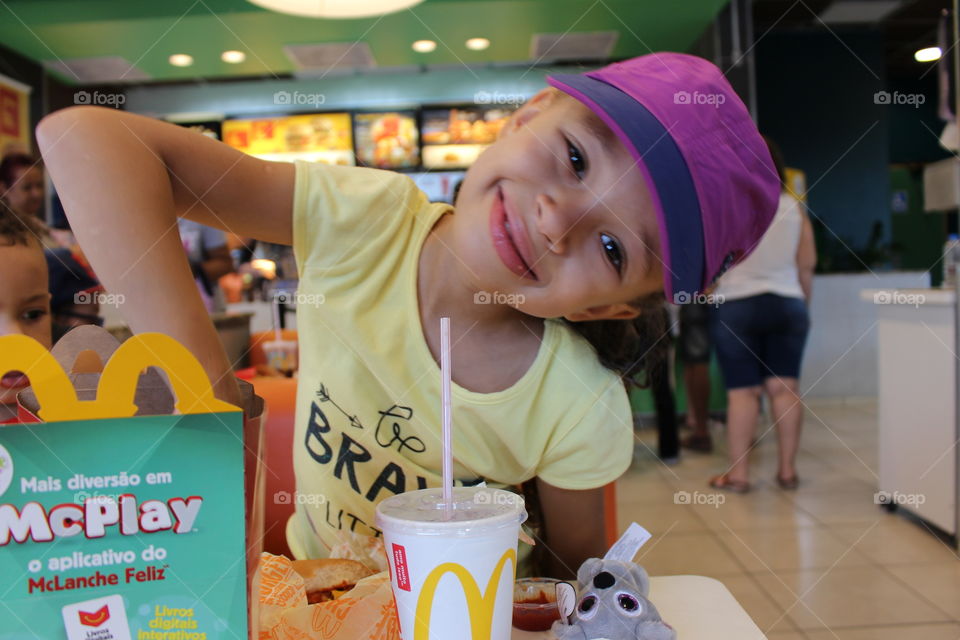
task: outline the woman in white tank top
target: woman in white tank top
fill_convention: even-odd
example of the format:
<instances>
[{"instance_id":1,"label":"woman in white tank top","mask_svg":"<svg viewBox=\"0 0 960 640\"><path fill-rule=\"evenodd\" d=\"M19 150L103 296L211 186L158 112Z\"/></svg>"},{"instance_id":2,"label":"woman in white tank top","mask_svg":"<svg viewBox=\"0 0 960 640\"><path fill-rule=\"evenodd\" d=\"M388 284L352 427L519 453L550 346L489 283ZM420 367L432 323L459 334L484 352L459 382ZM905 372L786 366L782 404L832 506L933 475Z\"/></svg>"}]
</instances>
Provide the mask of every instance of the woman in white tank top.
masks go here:
<instances>
[{"instance_id":1,"label":"woman in white tank top","mask_svg":"<svg viewBox=\"0 0 960 640\"><path fill-rule=\"evenodd\" d=\"M784 188L781 194L778 210L768 230L752 253L721 278L715 294L721 302L713 313L711 331L728 394L727 429L729 464L726 471L710 480L711 487L742 493L749 490L749 455L756 428L762 393L768 394L774 424L778 433L779 464L776 482L783 489L795 489L799 483L795 466L803 415L803 404L798 392L800 365L809 326L807 303L810 299L816 256L812 227L801 203ZM783 161L776 146L767 141L784 186Z\"/></svg>"}]
</instances>

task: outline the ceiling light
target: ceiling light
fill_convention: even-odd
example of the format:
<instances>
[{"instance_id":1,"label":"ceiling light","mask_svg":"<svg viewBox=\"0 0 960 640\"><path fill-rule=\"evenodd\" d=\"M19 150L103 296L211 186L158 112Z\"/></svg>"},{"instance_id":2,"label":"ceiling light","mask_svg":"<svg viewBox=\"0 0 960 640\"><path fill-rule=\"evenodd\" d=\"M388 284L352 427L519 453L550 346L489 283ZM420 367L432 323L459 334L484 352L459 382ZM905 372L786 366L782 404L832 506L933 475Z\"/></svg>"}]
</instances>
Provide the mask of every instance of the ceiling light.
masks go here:
<instances>
[{"instance_id":1,"label":"ceiling light","mask_svg":"<svg viewBox=\"0 0 960 640\"><path fill-rule=\"evenodd\" d=\"M382 15L398 11L418 4L424 0L248 0L252 3L267 9L283 13L316 18L358 18Z\"/></svg>"},{"instance_id":2,"label":"ceiling light","mask_svg":"<svg viewBox=\"0 0 960 640\"><path fill-rule=\"evenodd\" d=\"M174 54L169 57L169 63L174 66L181 67L187 67L192 65L194 61L193 57L189 55L185 54Z\"/></svg>"},{"instance_id":3,"label":"ceiling light","mask_svg":"<svg viewBox=\"0 0 960 640\"><path fill-rule=\"evenodd\" d=\"M430 40L417 40L412 45L413 50L420 53L427 53L431 52L435 50L437 46L437 42Z\"/></svg>"},{"instance_id":4,"label":"ceiling light","mask_svg":"<svg viewBox=\"0 0 960 640\"><path fill-rule=\"evenodd\" d=\"M941 48L937 46L917 50L914 55L916 62L930 62L938 60L941 58L942 54Z\"/></svg>"},{"instance_id":5,"label":"ceiling light","mask_svg":"<svg viewBox=\"0 0 960 640\"><path fill-rule=\"evenodd\" d=\"M474 37L476 38L471 38L466 41L466 47L469 49L479 51L487 49L490 45L489 39L480 37Z\"/></svg>"},{"instance_id":6,"label":"ceiling light","mask_svg":"<svg viewBox=\"0 0 960 640\"><path fill-rule=\"evenodd\" d=\"M243 51L234 50L224 51L221 55L221 61L231 64L236 64L244 62L246 58L246 54Z\"/></svg>"}]
</instances>

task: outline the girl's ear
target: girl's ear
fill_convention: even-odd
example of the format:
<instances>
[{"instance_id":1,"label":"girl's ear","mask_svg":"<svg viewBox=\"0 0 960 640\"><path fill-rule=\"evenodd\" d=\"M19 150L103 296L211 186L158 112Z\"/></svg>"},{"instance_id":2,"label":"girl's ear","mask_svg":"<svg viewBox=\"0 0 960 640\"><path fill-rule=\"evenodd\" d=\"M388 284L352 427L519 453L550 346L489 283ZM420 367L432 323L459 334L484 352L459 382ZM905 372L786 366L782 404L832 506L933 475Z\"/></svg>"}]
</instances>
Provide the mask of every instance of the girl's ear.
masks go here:
<instances>
[{"instance_id":1,"label":"girl's ear","mask_svg":"<svg viewBox=\"0 0 960 640\"><path fill-rule=\"evenodd\" d=\"M508 135L526 124L534 117L545 110L556 98L559 91L551 86L540 91L532 97L519 109L511 116L507 124L501 132L501 136Z\"/></svg>"},{"instance_id":2,"label":"girl's ear","mask_svg":"<svg viewBox=\"0 0 960 640\"><path fill-rule=\"evenodd\" d=\"M571 322L595 321L602 320L628 320L636 318L640 315L640 311L634 306L627 303L617 303L619 304L606 305L591 307L585 310L572 313L564 317Z\"/></svg>"}]
</instances>

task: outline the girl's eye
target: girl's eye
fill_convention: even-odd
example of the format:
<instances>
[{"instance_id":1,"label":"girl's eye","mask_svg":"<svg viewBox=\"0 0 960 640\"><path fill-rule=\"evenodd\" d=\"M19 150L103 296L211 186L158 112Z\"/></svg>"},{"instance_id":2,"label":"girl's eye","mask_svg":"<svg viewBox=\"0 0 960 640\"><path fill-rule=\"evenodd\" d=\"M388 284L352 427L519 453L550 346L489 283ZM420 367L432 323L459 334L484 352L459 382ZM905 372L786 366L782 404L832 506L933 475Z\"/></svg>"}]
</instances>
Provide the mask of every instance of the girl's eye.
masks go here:
<instances>
[{"instance_id":1,"label":"girl's eye","mask_svg":"<svg viewBox=\"0 0 960 640\"><path fill-rule=\"evenodd\" d=\"M35 322L47 315L47 311L44 309L33 309L25 311L22 315L23 319L28 322Z\"/></svg>"},{"instance_id":2,"label":"girl's eye","mask_svg":"<svg viewBox=\"0 0 960 640\"><path fill-rule=\"evenodd\" d=\"M568 139L567 144L567 150L571 166L578 179L582 180L583 179L587 169L587 162L582 152L572 143Z\"/></svg>"},{"instance_id":3,"label":"girl's eye","mask_svg":"<svg viewBox=\"0 0 960 640\"><path fill-rule=\"evenodd\" d=\"M601 232L600 237L604 252L608 260L616 269L618 274L622 274L623 264L623 253L619 243L614 237Z\"/></svg>"}]
</instances>

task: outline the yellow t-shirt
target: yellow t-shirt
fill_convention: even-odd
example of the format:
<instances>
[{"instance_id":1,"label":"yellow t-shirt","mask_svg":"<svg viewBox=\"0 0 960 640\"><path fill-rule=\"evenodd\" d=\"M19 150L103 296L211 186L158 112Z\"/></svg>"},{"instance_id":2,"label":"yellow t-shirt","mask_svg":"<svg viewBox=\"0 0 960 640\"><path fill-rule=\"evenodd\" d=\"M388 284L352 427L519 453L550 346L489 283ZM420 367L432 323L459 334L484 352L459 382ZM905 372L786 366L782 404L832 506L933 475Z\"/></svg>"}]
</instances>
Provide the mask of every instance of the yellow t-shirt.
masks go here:
<instances>
[{"instance_id":1,"label":"yellow t-shirt","mask_svg":"<svg viewBox=\"0 0 960 640\"><path fill-rule=\"evenodd\" d=\"M299 279L297 314L300 360L293 458L297 484L296 513L287 525L288 544L296 557L325 557L341 530L379 536L374 517L376 503L399 492L441 486L440 372L423 336L417 301L417 265L423 242L439 217L453 211L449 205L431 203L407 176L392 172L297 162L293 232ZM477 393L452 385L454 472L459 484L515 485L535 477L563 489L599 488L620 476L630 464L633 446L631 411L622 381L599 363L591 345L559 321L547 320L540 350L528 372L510 388L496 393Z\"/></svg>"}]
</instances>

